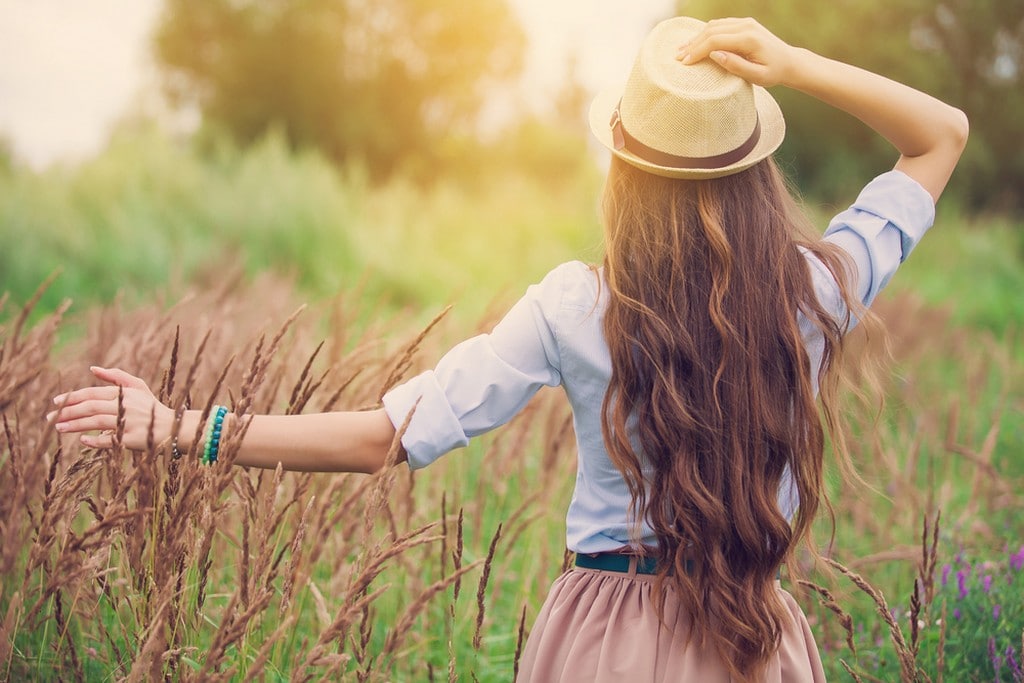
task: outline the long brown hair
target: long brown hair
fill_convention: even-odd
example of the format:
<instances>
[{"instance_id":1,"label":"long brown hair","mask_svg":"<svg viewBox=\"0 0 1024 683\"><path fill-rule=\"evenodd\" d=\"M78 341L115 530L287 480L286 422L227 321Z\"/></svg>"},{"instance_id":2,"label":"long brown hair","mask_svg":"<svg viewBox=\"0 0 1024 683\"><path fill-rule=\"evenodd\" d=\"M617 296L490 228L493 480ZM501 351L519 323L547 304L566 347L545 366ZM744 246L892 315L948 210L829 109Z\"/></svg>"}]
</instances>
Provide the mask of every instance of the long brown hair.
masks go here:
<instances>
[{"instance_id":1,"label":"long brown hair","mask_svg":"<svg viewBox=\"0 0 1024 683\"><path fill-rule=\"evenodd\" d=\"M848 281L843 253L818 239L798 235L807 224L771 158L737 174L711 180L677 180L653 176L614 158L603 197L606 238L605 276L610 292L603 325L612 360L612 376L603 407L603 434L608 453L629 486L635 531L646 520L657 537L658 588L673 587L691 616L697 643L711 642L733 674L742 679L755 675L778 646L783 620L790 618L774 586L777 571L809 531L821 498L825 433L814 396L819 368L812 368L798 321L799 312L825 339L820 377L826 424L835 424L831 374L848 319L838 320L819 303L801 247L815 253L841 284ZM791 525L779 508L778 493L787 467L800 503Z\"/></svg>"}]
</instances>

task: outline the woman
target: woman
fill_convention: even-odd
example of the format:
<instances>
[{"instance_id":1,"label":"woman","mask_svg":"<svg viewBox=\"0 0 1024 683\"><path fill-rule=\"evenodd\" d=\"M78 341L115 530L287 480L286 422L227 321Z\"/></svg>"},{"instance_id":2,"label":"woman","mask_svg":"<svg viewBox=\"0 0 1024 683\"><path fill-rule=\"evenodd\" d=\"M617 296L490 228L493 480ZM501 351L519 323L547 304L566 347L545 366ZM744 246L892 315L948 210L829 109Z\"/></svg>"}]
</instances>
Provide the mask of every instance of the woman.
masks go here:
<instances>
[{"instance_id":1,"label":"woman","mask_svg":"<svg viewBox=\"0 0 1024 683\"><path fill-rule=\"evenodd\" d=\"M563 385L573 410L580 459L576 488L567 516L568 548L577 553L576 567L557 579L525 647L520 681L619 680L623 673L638 681L823 680L821 663L804 615L776 579L779 568L806 537L822 494L823 429L816 404L819 385L828 388L842 338L860 307L868 305L932 222L935 206L967 140L967 120L961 112L909 87L788 45L749 18L700 21L678 18L658 24L646 40L625 88L597 98L590 113L593 132L614 154L604 197L606 255L603 269L564 263L528 291L491 333L463 342L445 355L436 368L387 393L380 411L250 418L236 465L311 471L377 471L403 423L401 459L418 468L511 418L542 385ZM835 218L823 238L800 240L794 231L801 221L771 156L785 135L782 114L764 86L792 87L857 117L889 141L900 154L894 169L867 184L853 207ZM156 437L169 440L175 417L140 380L119 370L93 369L106 384L56 397L60 415L50 414L60 432L82 433L82 444L99 449L112 444L120 386L124 393L126 446L144 448L151 419ZM206 459L215 459L221 431L234 429L236 418L221 408L204 429ZM184 449L199 426L200 412L188 411L172 447ZM837 417L827 390L821 392L828 424Z\"/></svg>"}]
</instances>

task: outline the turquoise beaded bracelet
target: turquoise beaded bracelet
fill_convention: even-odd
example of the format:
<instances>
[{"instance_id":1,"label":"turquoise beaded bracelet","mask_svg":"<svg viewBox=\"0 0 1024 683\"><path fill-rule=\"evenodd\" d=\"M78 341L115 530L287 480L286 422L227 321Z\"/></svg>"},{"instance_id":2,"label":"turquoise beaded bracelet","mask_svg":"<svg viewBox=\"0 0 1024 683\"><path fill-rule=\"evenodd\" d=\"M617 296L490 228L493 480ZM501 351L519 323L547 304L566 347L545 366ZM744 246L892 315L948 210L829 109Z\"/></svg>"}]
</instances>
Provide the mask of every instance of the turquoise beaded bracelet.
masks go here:
<instances>
[{"instance_id":1,"label":"turquoise beaded bracelet","mask_svg":"<svg viewBox=\"0 0 1024 683\"><path fill-rule=\"evenodd\" d=\"M224 406L216 405L213 409L210 420L207 427L204 450L201 459L204 464L210 465L217 461L217 458L223 425L224 419L228 409Z\"/></svg>"}]
</instances>

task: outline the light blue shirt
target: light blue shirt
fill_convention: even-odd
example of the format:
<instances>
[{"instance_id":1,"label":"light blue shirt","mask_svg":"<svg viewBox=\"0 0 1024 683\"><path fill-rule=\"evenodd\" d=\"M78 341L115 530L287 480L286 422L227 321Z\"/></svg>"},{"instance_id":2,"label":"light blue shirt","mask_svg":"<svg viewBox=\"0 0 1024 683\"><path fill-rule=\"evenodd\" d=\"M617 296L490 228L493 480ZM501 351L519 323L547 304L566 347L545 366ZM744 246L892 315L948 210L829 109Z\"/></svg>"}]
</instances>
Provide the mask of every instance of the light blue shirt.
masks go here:
<instances>
[{"instance_id":1,"label":"light blue shirt","mask_svg":"<svg viewBox=\"0 0 1024 683\"><path fill-rule=\"evenodd\" d=\"M611 375L611 361L601 326L608 288L598 283L602 272L577 261L556 266L540 283L532 286L490 333L471 338L450 350L432 371L422 373L384 395L383 405L393 424L401 425L415 405L415 411L402 440L411 468L422 468L452 449L465 446L470 439L510 420L542 386L562 385L572 408L578 458L575 490L567 514L567 548L582 554L616 550L630 544L629 494L621 474L610 460L602 439L601 408ZM919 184L901 172L892 171L879 176L864 188L854 204L831 221L824 239L848 251L856 267L856 295L869 305L935 219L933 199ZM812 255L806 253L815 287L821 304L838 317L846 313L836 283L827 269ZM812 367L820 367L823 344L822 336L804 319L799 321ZM787 475L778 496L781 510L790 519L799 501ZM640 538L644 544L656 545L653 533L645 524Z\"/></svg>"}]
</instances>

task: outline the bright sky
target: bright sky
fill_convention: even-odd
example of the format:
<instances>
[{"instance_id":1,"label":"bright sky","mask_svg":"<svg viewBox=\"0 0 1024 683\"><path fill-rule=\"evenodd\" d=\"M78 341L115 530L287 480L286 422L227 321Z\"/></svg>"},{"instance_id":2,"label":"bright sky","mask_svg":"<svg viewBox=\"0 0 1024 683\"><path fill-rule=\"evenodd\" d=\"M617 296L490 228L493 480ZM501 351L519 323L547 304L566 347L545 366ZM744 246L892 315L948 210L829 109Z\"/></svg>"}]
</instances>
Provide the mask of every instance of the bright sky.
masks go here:
<instances>
[{"instance_id":1,"label":"bright sky","mask_svg":"<svg viewBox=\"0 0 1024 683\"><path fill-rule=\"evenodd\" d=\"M149 58L149 33L160 13L160 0L0 0L0 137L9 140L17 157L40 169L56 161L72 161L93 155L102 148L113 123L156 91L154 69ZM668 0L509 0L520 14L529 39L525 78L526 99L542 102L557 88L570 55L577 57L578 78L589 90L624 80L644 35L655 22L670 15L675 3Z\"/></svg>"}]
</instances>

